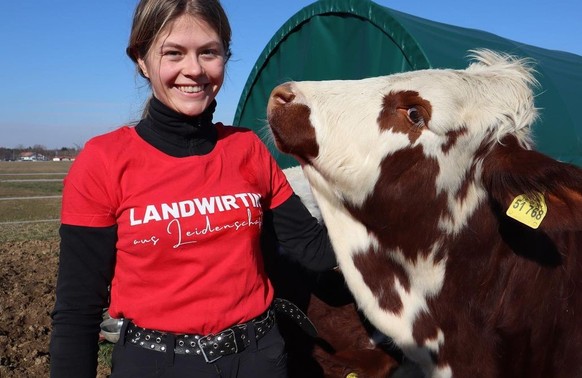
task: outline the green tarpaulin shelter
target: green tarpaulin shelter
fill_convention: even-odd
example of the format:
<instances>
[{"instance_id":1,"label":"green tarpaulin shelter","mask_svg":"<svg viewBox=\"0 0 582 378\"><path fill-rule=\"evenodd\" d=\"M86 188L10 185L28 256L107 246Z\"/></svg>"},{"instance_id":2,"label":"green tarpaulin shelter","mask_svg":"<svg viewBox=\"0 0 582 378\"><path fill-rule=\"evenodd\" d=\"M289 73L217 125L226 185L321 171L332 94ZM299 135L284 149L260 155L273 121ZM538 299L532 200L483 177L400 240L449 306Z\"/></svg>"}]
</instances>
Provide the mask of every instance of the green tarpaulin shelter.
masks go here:
<instances>
[{"instance_id":1,"label":"green tarpaulin shelter","mask_svg":"<svg viewBox=\"0 0 582 378\"><path fill-rule=\"evenodd\" d=\"M233 124L252 128L262 136L265 125L267 103L270 92L276 85L291 80L357 79L426 68L466 68L468 51L477 48L486 48L533 59L541 85L536 98L536 106L541 108L541 119L533 126L537 148L554 158L582 166L582 120L574 115L582 109L582 57L571 53L544 49L503 38L487 32L444 24L413 16L384 7L368 0L319 0L304 8L288 20L275 34L262 52L250 74L238 104ZM270 146L272 153L283 168L298 164L291 158L283 155Z\"/></svg>"}]
</instances>

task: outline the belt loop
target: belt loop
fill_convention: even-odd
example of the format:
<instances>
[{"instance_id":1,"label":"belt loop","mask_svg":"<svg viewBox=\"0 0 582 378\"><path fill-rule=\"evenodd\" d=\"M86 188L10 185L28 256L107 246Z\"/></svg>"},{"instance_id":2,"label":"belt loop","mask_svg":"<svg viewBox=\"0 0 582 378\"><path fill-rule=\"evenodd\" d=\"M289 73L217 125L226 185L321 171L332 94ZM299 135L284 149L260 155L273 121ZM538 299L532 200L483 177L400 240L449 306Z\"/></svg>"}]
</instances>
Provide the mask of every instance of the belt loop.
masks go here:
<instances>
[{"instance_id":1,"label":"belt loop","mask_svg":"<svg viewBox=\"0 0 582 378\"><path fill-rule=\"evenodd\" d=\"M247 336L249 339L250 344L249 345L249 352L254 353L257 351L257 341L255 329L255 325L253 321L251 321L247 323Z\"/></svg>"},{"instance_id":2,"label":"belt loop","mask_svg":"<svg viewBox=\"0 0 582 378\"><path fill-rule=\"evenodd\" d=\"M165 363L166 367L171 367L174 365L175 349L176 338L174 334L169 333L165 335L166 337L166 344Z\"/></svg>"},{"instance_id":3,"label":"belt loop","mask_svg":"<svg viewBox=\"0 0 582 378\"><path fill-rule=\"evenodd\" d=\"M122 325L120 329L120 334L118 342L118 344L123 345L121 346L125 345L127 329L129 324L132 321L129 319L124 319Z\"/></svg>"}]
</instances>

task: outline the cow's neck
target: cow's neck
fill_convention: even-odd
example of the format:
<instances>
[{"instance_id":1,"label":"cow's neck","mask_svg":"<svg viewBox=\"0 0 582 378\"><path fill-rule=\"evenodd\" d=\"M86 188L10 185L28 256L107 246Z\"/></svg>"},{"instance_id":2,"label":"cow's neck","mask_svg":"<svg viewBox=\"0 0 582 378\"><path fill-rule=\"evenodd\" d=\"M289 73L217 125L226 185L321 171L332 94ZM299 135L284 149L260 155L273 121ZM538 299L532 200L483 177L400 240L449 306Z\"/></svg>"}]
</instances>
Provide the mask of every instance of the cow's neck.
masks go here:
<instances>
[{"instance_id":1,"label":"cow's neck","mask_svg":"<svg viewBox=\"0 0 582 378\"><path fill-rule=\"evenodd\" d=\"M419 347L413 335L413 322L428 305L429 299L439 295L443 287L449 249L445 250L443 244L459 250L470 244L462 230L467 228L482 227L476 216L489 218L486 223L493 229L493 217L485 201L484 191L475 184L465 184L453 193L442 191L436 195L434 187L415 179L418 175L411 175L408 187L390 188L390 181L379 182L373 197L360 207L352 206L334 197L332 191L322 186L313 190L320 207L336 252L338 261L350 290L354 293L360 307L366 315L381 331L390 336L402 347L410 346L410 353L419 354L418 359L426 359L430 365L430 358L423 349ZM438 334L435 334L435 343L438 343ZM460 210L461 214L452 214ZM436 323L434 329L439 329Z\"/></svg>"}]
</instances>

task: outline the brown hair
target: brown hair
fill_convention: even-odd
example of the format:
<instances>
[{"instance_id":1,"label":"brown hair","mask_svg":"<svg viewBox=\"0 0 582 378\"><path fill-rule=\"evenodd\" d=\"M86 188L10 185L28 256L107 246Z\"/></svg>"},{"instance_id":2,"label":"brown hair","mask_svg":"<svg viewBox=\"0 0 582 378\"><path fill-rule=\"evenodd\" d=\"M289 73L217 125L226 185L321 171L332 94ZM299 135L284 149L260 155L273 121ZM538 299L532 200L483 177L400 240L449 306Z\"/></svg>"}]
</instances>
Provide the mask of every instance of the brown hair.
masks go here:
<instances>
[{"instance_id":1,"label":"brown hair","mask_svg":"<svg viewBox=\"0 0 582 378\"><path fill-rule=\"evenodd\" d=\"M152 44L165 27L180 16L187 14L200 18L210 25L218 34L222 42L225 53L225 61L228 61L231 55L230 47L231 37L231 28L225 12L219 0L141 0L136 8L126 53L136 65L137 69L142 76L144 76L137 63L139 58L145 58Z\"/></svg>"}]
</instances>

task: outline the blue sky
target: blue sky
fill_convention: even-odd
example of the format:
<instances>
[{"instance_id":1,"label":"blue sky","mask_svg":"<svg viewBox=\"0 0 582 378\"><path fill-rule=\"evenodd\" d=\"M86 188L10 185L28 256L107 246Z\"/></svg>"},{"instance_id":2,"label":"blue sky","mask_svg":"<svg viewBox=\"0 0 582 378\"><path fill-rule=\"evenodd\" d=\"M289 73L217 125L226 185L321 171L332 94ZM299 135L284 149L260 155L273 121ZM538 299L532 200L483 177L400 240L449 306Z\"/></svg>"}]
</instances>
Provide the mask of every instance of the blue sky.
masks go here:
<instances>
[{"instance_id":1,"label":"blue sky","mask_svg":"<svg viewBox=\"0 0 582 378\"><path fill-rule=\"evenodd\" d=\"M143 102L149 94L149 88L135 73L133 65L124 53L136 0L108 0L90 1L68 0L30 0L14 1L2 0L0 4L0 35L2 39L0 58L0 147L30 146L38 144L51 148L82 146L90 137L110 131L121 125L139 119ZM578 0L493 0L481 1L433 0L401 1L375 0L378 4L420 17L453 25L483 30L520 42L548 49L560 50L582 55L582 2ZM232 122L240 95L253 65L264 47L280 26L297 12L316 0L222 0L233 27L232 59L228 64L225 83L218 97L218 107L214 119L228 124Z\"/></svg>"}]
</instances>

